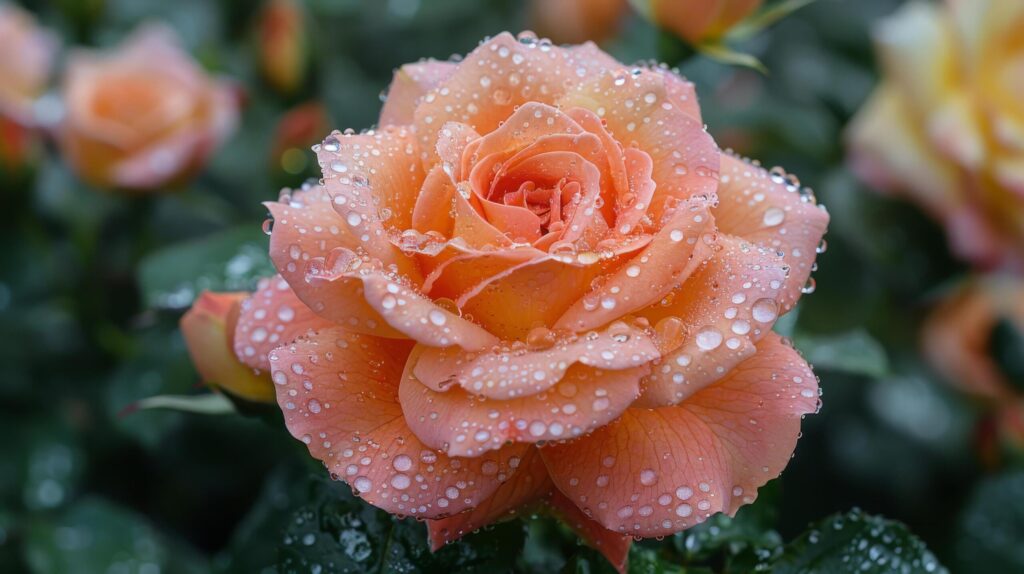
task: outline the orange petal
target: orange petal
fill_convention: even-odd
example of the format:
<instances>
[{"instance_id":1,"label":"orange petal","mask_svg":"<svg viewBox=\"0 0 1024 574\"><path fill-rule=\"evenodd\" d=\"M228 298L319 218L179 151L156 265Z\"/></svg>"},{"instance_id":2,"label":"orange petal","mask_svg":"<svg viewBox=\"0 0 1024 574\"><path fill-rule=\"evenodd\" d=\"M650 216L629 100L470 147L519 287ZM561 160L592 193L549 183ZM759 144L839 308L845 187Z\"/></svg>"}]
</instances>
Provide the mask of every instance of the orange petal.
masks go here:
<instances>
[{"instance_id":1,"label":"orange petal","mask_svg":"<svg viewBox=\"0 0 1024 574\"><path fill-rule=\"evenodd\" d=\"M493 154L515 152L527 147L545 136L556 134L583 134L585 130L569 116L556 107L536 101L532 101L524 104L506 117L490 131L467 147L462 158L462 172L465 177L479 160Z\"/></svg>"},{"instance_id":2,"label":"orange petal","mask_svg":"<svg viewBox=\"0 0 1024 574\"><path fill-rule=\"evenodd\" d=\"M655 303L677 288L704 261L713 254L711 247L716 240L714 221L710 214L707 200L696 198L678 205L674 211L665 215L668 221L652 239L647 247L571 306L557 321L556 328L567 329L578 332L597 327L624 315Z\"/></svg>"},{"instance_id":3,"label":"orange petal","mask_svg":"<svg viewBox=\"0 0 1024 574\"><path fill-rule=\"evenodd\" d=\"M473 509L441 519L427 521L431 550L436 551L446 544L457 540L469 533L493 523L513 518L531 509L554 490L554 486L550 479L546 468L536 448L530 448L524 453L517 469L510 479L500 485L489 498L483 501Z\"/></svg>"},{"instance_id":4,"label":"orange petal","mask_svg":"<svg viewBox=\"0 0 1024 574\"><path fill-rule=\"evenodd\" d=\"M312 285L321 287L321 291L339 295L339 304L348 304L348 297L360 294L382 320L402 334L428 346L445 347L456 345L468 350L477 350L490 347L497 343L497 339L479 326L446 309L440 307L413 287L399 274L383 269L379 262L359 257L348 249L337 248L328 257L311 261L307 281ZM338 322L343 325L354 324L352 319Z\"/></svg>"},{"instance_id":5,"label":"orange petal","mask_svg":"<svg viewBox=\"0 0 1024 574\"><path fill-rule=\"evenodd\" d=\"M240 362L233 352L232 340L241 301L247 297L248 293L216 293L204 291L181 320L181 328L189 354L203 381L209 385L224 389L245 399L262 402L273 401L274 392L267 376L258 375L249 367Z\"/></svg>"},{"instance_id":6,"label":"orange petal","mask_svg":"<svg viewBox=\"0 0 1024 574\"><path fill-rule=\"evenodd\" d=\"M611 530L646 537L668 535L692 526L721 511L730 514L756 498L757 489L782 471L794 451L802 417L817 410L818 391L816 378L799 354L773 334L758 343L758 352L718 383L699 392L680 405L650 410L630 408L620 419L576 441L544 447L540 450L557 487L587 514Z\"/></svg>"},{"instance_id":7,"label":"orange petal","mask_svg":"<svg viewBox=\"0 0 1024 574\"><path fill-rule=\"evenodd\" d=\"M638 405L653 407L675 404L726 374L736 365L754 353L754 343L768 333L780 313L779 299L786 273L784 263L774 252L757 247L726 235L720 242L721 250L698 269L679 291L662 303L643 310L640 314L656 326L664 358L644 383L644 394Z\"/></svg>"},{"instance_id":8,"label":"orange petal","mask_svg":"<svg viewBox=\"0 0 1024 574\"><path fill-rule=\"evenodd\" d=\"M651 178L657 183L650 209L653 219L658 220L666 207L665 203L667 198L686 199L695 194L712 196L718 185L719 153L716 144L700 122L675 104L674 86L670 88L663 73L640 69L638 73L622 71L594 76L588 83L565 95L559 102L562 108L582 107L597 112L617 141L627 148L635 145L651 157L654 169Z\"/></svg>"},{"instance_id":9,"label":"orange petal","mask_svg":"<svg viewBox=\"0 0 1024 574\"><path fill-rule=\"evenodd\" d=\"M591 547L599 551L612 565L621 574L626 574L629 551L633 540L631 536L614 532L606 528L586 514L562 493L556 489L547 500L549 508Z\"/></svg>"},{"instance_id":10,"label":"orange petal","mask_svg":"<svg viewBox=\"0 0 1024 574\"><path fill-rule=\"evenodd\" d=\"M440 392L457 383L466 391L491 399L505 400L537 394L549 389L561 381L570 367L576 364L612 371L622 370L644 365L660 356L655 343L644 331L621 322L615 322L602 331L594 331L559 341L556 333L541 329L532 344L547 346L538 350L531 350L519 343L514 343L511 348L496 348L480 353L465 353L457 349L427 349L415 364L415 376L426 386Z\"/></svg>"},{"instance_id":11,"label":"orange petal","mask_svg":"<svg viewBox=\"0 0 1024 574\"><path fill-rule=\"evenodd\" d=\"M328 283L306 280L306 271L310 261L326 257L335 246L348 244L356 247L359 241L352 238L345 223L334 210L331 198L321 186L293 194L286 202L269 202L265 204L274 221L270 243L270 254L276 268L289 284L302 302L321 317L355 331L386 337L402 337L400 333L384 322L362 296L359 285L352 283Z\"/></svg>"},{"instance_id":12,"label":"orange petal","mask_svg":"<svg viewBox=\"0 0 1024 574\"><path fill-rule=\"evenodd\" d=\"M456 191L455 186L448 175L444 173L441 167L437 166L428 173L416 201L412 216L412 229L422 233L433 231L447 237L451 236L453 225L453 218L451 214L453 197Z\"/></svg>"},{"instance_id":13,"label":"orange petal","mask_svg":"<svg viewBox=\"0 0 1024 574\"><path fill-rule=\"evenodd\" d=\"M617 418L639 395L639 382L649 369L645 366L615 371L606 371L575 364L569 368L555 386L543 392L508 400L495 400L471 394L457 386L440 393L427 387L413 373L415 366L408 367L400 387L400 400L409 426L423 442L452 456L479 456L511 442L529 443L578 437ZM414 365L418 358L415 350L409 361Z\"/></svg>"},{"instance_id":14,"label":"orange petal","mask_svg":"<svg viewBox=\"0 0 1024 574\"><path fill-rule=\"evenodd\" d=\"M788 311L800 297L802 288L809 278L817 253L817 248L825 232L829 219L828 213L800 190L799 185L791 183L781 174L770 174L762 168L727 154L722 154L721 181L718 192L719 204L712 210L719 230L781 253L790 270L783 292L779 299L783 312Z\"/></svg>"},{"instance_id":15,"label":"orange petal","mask_svg":"<svg viewBox=\"0 0 1024 574\"><path fill-rule=\"evenodd\" d=\"M453 74L457 66L455 62L440 61L432 59L427 59L419 62L404 65L395 72L380 114L379 126L383 127L391 125L405 125L412 124L414 119L414 111L424 95Z\"/></svg>"},{"instance_id":16,"label":"orange petal","mask_svg":"<svg viewBox=\"0 0 1024 574\"><path fill-rule=\"evenodd\" d=\"M241 303L240 311L234 332L234 351L239 360L253 368L265 371L269 370L268 355L273 349L292 342L301 335L333 325L314 313L298 298L283 278L279 275L261 280L255 292Z\"/></svg>"},{"instance_id":17,"label":"orange petal","mask_svg":"<svg viewBox=\"0 0 1024 574\"><path fill-rule=\"evenodd\" d=\"M433 148L439 130L449 121L457 121L472 126L478 133L489 134L512 115L516 107L535 102L554 104L560 96L585 78L609 69L619 69L622 65L590 44L571 49L562 48L528 37L519 41L508 33L503 33L483 43L466 57L449 79L438 86L416 109L415 122L427 167L432 167L437 160Z\"/></svg>"},{"instance_id":18,"label":"orange petal","mask_svg":"<svg viewBox=\"0 0 1024 574\"><path fill-rule=\"evenodd\" d=\"M474 507L488 498L511 476L528 447L513 445L481 457L470 459L457 459L427 448L407 427L397 395L399 378L410 348L409 343L356 334L335 327L274 351L270 357L278 401L290 433L308 445L311 455L324 462L334 477L347 481L360 496L372 504L394 514L436 518Z\"/></svg>"},{"instance_id":19,"label":"orange petal","mask_svg":"<svg viewBox=\"0 0 1024 574\"><path fill-rule=\"evenodd\" d=\"M380 131L348 135L335 132L326 138L317 151L318 160L323 172L324 185L334 200L335 209L371 256L389 263L393 261L401 265L401 254L396 252L386 236L386 229L405 230L411 228L414 207L425 178L416 154L416 140L410 128L386 128Z\"/></svg>"}]
</instances>

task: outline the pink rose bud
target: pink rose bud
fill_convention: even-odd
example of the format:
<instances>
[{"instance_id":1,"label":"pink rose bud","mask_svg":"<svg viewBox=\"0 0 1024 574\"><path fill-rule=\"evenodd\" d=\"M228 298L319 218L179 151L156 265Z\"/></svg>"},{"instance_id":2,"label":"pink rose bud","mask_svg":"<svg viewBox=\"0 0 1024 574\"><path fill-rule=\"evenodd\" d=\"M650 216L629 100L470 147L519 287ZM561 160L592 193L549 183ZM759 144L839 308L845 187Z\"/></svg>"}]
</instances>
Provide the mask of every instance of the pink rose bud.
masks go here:
<instances>
[{"instance_id":1,"label":"pink rose bud","mask_svg":"<svg viewBox=\"0 0 1024 574\"><path fill-rule=\"evenodd\" d=\"M181 320L181 329L191 358L204 383L250 401L269 402L273 400L274 390L268 376L244 364L235 356L233 339L238 320L241 302L248 297L249 293L225 293L203 292Z\"/></svg>"},{"instance_id":2,"label":"pink rose bud","mask_svg":"<svg viewBox=\"0 0 1024 574\"><path fill-rule=\"evenodd\" d=\"M2 2L0 6L0 80L0 115L24 125L33 125L32 108L33 103L46 89L58 48L58 42L52 34L39 28L31 14L10 3Z\"/></svg>"},{"instance_id":3,"label":"pink rose bud","mask_svg":"<svg viewBox=\"0 0 1024 574\"><path fill-rule=\"evenodd\" d=\"M631 0L636 9L652 22L682 38L692 44L698 44L719 39L727 33L732 27L751 14L762 4L762 0Z\"/></svg>"},{"instance_id":4,"label":"pink rose bud","mask_svg":"<svg viewBox=\"0 0 1024 574\"><path fill-rule=\"evenodd\" d=\"M264 78L275 89L284 94L292 94L298 91L306 80L310 62L310 53L307 35L306 16L301 4L296 0L268 0L262 10L258 23L259 61Z\"/></svg>"},{"instance_id":5,"label":"pink rose bud","mask_svg":"<svg viewBox=\"0 0 1024 574\"><path fill-rule=\"evenodd\" d=\"M628 12L628 0L532 0L529 5L529 18L531 26L538 34L549 37L556 43L582 43L586 41L600 42L613 36L619 28Z\"/></svg>"},{"instance_id":6,"label":"pink rose bud","mask_svg":"<svg viewBox=\"0 0 1024 574\"><path fill-rule=\"evenodd\" d=\"M83 179L94 185L142 192L164 187L186 180L198 171L234 128L237 114L237 98L229 85L208 76L180 46L170 29L151 24L139 30L118 47L106 52L78 50L69 60L63 83L63 93L66 111L58 136L65 158Z\"/></svg>"}]
</instances>

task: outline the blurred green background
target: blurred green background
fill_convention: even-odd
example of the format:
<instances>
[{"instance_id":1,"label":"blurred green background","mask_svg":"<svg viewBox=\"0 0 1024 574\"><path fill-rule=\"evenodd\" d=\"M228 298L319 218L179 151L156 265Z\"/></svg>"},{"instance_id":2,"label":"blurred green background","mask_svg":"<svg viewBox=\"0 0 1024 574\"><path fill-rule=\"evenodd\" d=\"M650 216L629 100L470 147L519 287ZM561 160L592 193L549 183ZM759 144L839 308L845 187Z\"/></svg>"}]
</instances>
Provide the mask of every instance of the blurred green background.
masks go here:
<instances>
[{"instance_id":1,"label":"blurred green background","mask_svg":"<svg viewBox=\"0 0 1024 574\"><path fill-rule=\"evenodd\" d=\"M437 556L426 556L421 525L395 522L318 477L325 474L283 429L275 412L252 407L245 414L209 415L161 410L124 411L137 401L153 395L202 393L176 324L197 291L248 288L270 269L260 225L266 214L260 202L316 173L309 141L281 141L277 128L284 114L309 101L323 104L330 127L362 129L374 123L394 67L425 57L445 58L470 51L485 35L528 27L525 4L506 0L309 0L304 3L311 55L303 85L288 95L271 88L259 74L255 24L261 3L238 0L54 0L23 2L70 45L111 46L142 21L160 20L176 28L188 49L209 69L237 81L246 99L240 127L201 175L178 193L134 198L103 193L77 181L47 142L32 169L4 176L0 241L0 571L47 573L434 571L601 572L608 567L553 523L543 520L499 526ZM717 521L663 541L646 541L633 554L635 572L744 572L802 534L810 523L856 508L903 522L954 572L1024 572L1024 476L1018 472L1020 452L983 456L985 410L940 382L921 361L917 344L921 319L942 292L966 272L949 257L941 231L911 206L870 194L843 165L842 129L877 80L868 27L900 4L895 0L819 0L737 47L762 59L770 74L729 66L698 56L681 62L682 73L696 83L706 121L720 145L799 175L832 213L827 252L820 257L816 291L777 327L802 349L822 379L823 409L807 421L792 464L736 521ZM605 48L624 62L677 59L681 50L649 24L632 16ZM897 548L913 549L915 541L898 528ZM870 561L871 571L888 572L891 565Z\"/></svg>"}]
</instances>

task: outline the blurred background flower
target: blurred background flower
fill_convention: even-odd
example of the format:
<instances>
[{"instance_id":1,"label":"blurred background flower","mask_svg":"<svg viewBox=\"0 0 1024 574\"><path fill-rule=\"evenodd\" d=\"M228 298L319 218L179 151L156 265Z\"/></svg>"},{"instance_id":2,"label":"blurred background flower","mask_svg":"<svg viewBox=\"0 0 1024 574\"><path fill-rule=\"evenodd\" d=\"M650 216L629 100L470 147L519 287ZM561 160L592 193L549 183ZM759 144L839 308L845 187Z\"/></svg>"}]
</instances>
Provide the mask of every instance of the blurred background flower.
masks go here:
<instances>
[{"instance_id":1,"label":"blurred background flower","mask_svg":"<svg viewBox=\"0 0 1024 574\"><path fill-rule=\"evenodd\" d=\"M104 53L80 49L70 55L62 84L65 114L57 130L62 152L81 178L97 187L141 191L157 189L188 178L203 166L210 155L232 131L237 120L237 98L230 85L209 76L180 47L172 29L158 25L146 25L136 31L119 46Z\"/></svg>"},{"instance_id":2,"label":"blurred background flower","mask_svg":"<svg viewBox=\"0 0 1024 574\"><path fill-rule=\"evenodd\" d=\"M1024 87L1024 45L1019 41L1024 23L1024 4L1016 0L987 0L935 3L912 1L875 26L874 37L885 78L849 128L852 167L874 187L901 193L918 203L945 226L954 252L982 267L1024 270L1024 103L1019 96Z\"/></svg>"},{"instance_id":3,"label":"blurred background flower","mask_svg":"<svg viewBox=\"0 0 1024 574\"><path fill-rule=\"evenodd\" d=\"M698 44L719 39L735 25L759 8L764 0L631 0L636 9L647 18L692 44Z\"/></svg>"}]
</instances>

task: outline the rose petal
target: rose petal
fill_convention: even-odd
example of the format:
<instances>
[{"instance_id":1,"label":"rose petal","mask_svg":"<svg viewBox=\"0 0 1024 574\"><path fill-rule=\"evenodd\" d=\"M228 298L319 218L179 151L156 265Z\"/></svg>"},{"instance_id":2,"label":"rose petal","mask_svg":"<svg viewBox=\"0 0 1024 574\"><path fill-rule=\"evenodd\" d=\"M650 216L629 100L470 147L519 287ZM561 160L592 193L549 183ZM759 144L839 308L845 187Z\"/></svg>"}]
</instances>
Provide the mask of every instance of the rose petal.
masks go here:
<instances>
[{"instance_id":1,"label":"rose petal","mask_svg":"<svg viewBox=\"0 0 1024 574\"><path fill-rule=\"evenodd\" d=\"M754 353L754 343L769 332L781 311L779 302L786 274L785 265L776 253L725 235L720 241L721 250L696 270L680 290L662 303L643 310L639 314L655 325L664 358L644 383L644 394L637 404L649 407L673 405L725 375L736 365Z\"/></svg>"},{"instance_id":2,"label":"rose petal","mask_svg":"<svg viewBox=\"0 0 1024 574\"><path fill-rule=\"evenodd\" d=\"M720 510L732 515L741 505L754 501L758 488L779 474L791 458L800 430L801 418L817 409L818 392L816 379L800 355L773 334L758 343L758 352L718 383L699 392L678 406L650 410L628 409L620 419L576 441L543 447L541 451L556 486L586 513L611 530L642 536L665 536L693 526Z\"/></svg>"},{"instance_id":3,"label":"rose petal","mask_svg":"<svg viewBox=\"0 0 1024 574\"><path fill-rule=\"evenodd\" d=\"M492 347L498 340L481 327L438 305L423 295L400 274L384 269L378 261L361 258L349 250L338 247L329 257L312 261L307 281L325 292L364 299L382 320L403 335L429 346L444 347L457 345L467 350L477 350ZM337 322L343 325L355 324L354 319Z\"/></svg>"},{"instance_id":4,"label":"rose petal","mask_svg":"<svg viewBox=\"0 0 1024 574\"><path fill-rule=\"evenodd\" d=\"M304 334L332 326L332 324L314 313L298 298L284 279L280 275L260 280L257 290L241 303L240 311L234 332L234 351L239 360L255 369L269 371L268 355L273 349L292 342Z\"/></svg>"},{"instance_id":5,"label":"rose petal","mask_svg":"<svg viewBox=\"0 0 1024 574\"><path fill-rule=\"evenodd\" d=\"M270 242L270 254L275 266L304 304L321 317L355 331L385 337L402 337L401 333L390 327L362 297L360 284L352 282L329 283L306 280L306 269L311 261L326 257L337 244L358 246L358 240L352 237L345 223L333 208L333 201L323 188L318 186L294 194L285 202L269 202L265 204L274 220Z\"/></svg>"},{"instance_id":6,"label":"rose petal","mask_svg":"<svg viewBox=\"0 0 1024 574\"><path fill-rule=\"evenodd\" d=\"M446 122L455 121L469 125L482 135L491 132L512 115L516 107L533 102L552 104L568 89L578 84L584 78L621 65L592 45L581 46L573 49L560 48L525 36L521 42L508 33L503 33L483 43L463 60L451 77L426 96L415 112L415 122L427 168L432 167L437 161L433 146L438 132Z\"/></svg>"},{"instance_id":7,"label":"rose petal","mask_svg":"<svg viewBox=\"0 0 1024 574\"><path fill-rule=\"evenodd\" d=\"M629 551L633 540L631 536L614 532L606 528L583 512L575 504L559 491L556 488L547 501L549 508L591 547L599 551L620 574L626 574Z\"/></svg>"},{"instance_id":8,"label":"rose petal","mask_svg":"<svg viewBox=\"0 0 1024 574\"><path fill-rule=\"evenodd\" d=\"M533 333L530 343L547 348L532 350L515 343L515 348L496 348L480 353L465 353L455 349L426 349L414 366L414 374L424 385L436 391L442 391L457 383L468 392L492 399L506 400L535 394L548 390L562 379L569 368L576 364L612 371L628 369L646 364L660 356L655 343L647 333L623 322L615 322L602 331L595 331L561 340L556 333L541 328L542 333Z\"/></svg>"},{"instance_id":9,"label":"rose petal","mask_svg":"<svg viewBox=\"0 0 1024 574\"><path fill-rule=\"evenodd\" d=\"M578 332L598 327L623 315L648 306L660 300L679 286L704 261L713 254L712 246L716 240L714 220L710 214L707 200L697 198L681 203L673 212L665 214L668 221L652 239L645 249L631 259L583 297L576 301L555 323L555 328L568 329Z\"/></svg>"},{"instance_id":10,"label":"rose petal","mask_svg":"<svg viewBox=\"0 0 1024 574\"><path fill-rule=\"evenodd\" d=\"M618 371L605 371L576 364L567 369L555 386L544 392L507 400L496 400L474 395L457 386L438 393L425 385L413 374L419 358L414 350L400 387L399 395L408 425L425 444L454 456L478 456L489 451L498 449L508 442L534 443L578 437L615 419L639 396L639 382L649 370L647 365Z\"/></svg>"},{"instance_id":11,"label":"rose petal","mask_svg":"<svg viewBox=\"0 0 1024 574\"><path fill-rule=\"evenodd\" d=\"M456 189L449 176L443 172L442 167L436 166L426 177L416 201L412 216L412 229L422 233L433 231L447 237L451 237L453 224L452 209L452 202Z\"/></svg>"},{"instance_id":12,"label":"rose petal","mask_svg":"<svg viewBox=\"0 0 1024 574\"><path fill-rule=\"evenodd\" d=\"M458 65L458 63L429 59L414 63L403 65L395 72L380 114L379 126L383 127L391 125L408 125L413 123L415 108L427 93L453 74Z\"/></svg>"},{"instance_id":13,"label":"rose petal","mask_svg":"<svg viewBox=\"0 0 1024 574\"><path fill-rule=\"evenodd\" d=\"M628 148L634 144L652 158L654 169L651 177L656 184L650 210L653 219L658 220L665 209L667 198L686 199L693 195L713 196L718 184L719 153L716 144L700 122L674 104L664 76L660 73L639 69L632 74L622 71L594 76L588 83L565 95L559 102L562 108L581 107L597 112L619 143Z\"/></svg>"},{"instance_id":14,"label":"rose petal","mask_svg":"<svg viewBox=\"0 0 1024 574\"><path fill-rule=\"evenodd\" d=\"M269 402L273 400L274 392L267 376L258 374L238 360L232 350L232 341L241 301L249 295L245 293L216 293L203 291L181 321L181 330L191 359L205 384L222 388L233 394L252 401Z\"/></svg>"},{"instance_id":15,"label":"rose petal","mask_svg":"<svg viewBox=\"0 0 1024 574\"><path fill-rule=\"evenodd\" d=\"M534 508L554 490L554 486L550 479L546 468L537 450L531 447L524 453L514 474L496 489L492 495L470 510L441 519L427 521L429 539L432 551L437 551L446 544L453 542L474 531L494 523L513 518Z\"/></svg>"},{"instance_id":16,"label":"rose petal","mask_svg":"<svg viewBox=\"0 0 1024 574\"><path fill-rule=\"evenodd\" d=\"M782 174L770 174L764 169L732 156L723 154L721 168L721 182L718 193L719 203L712 211L719 230L781 253L790 270L779 300L783 312L788 311L800 299L801 291L811 273L817 253L817 248L825 232L829 219L827 211L812 202L800 192L798 184L790 184Z\"/></svg>"},{"instance_id":17,"label":"rose petal","mask_svg":"<svg viewBox=\"0 0 1024 574\"><path fill-rule=\"evenodd\" d=\"M292 435L306 443L312 456L323 461L333 475L348 482L363 499L391 513L436 518L474 507L492 495L502 482L508 479L529 447L513 445L485 456L471 459L455 459L425 447L406 425L397 396L398 384L410 343L356 334L335 327L274 351L270 355L272 375L287 426Z\"/></svg>"}]
</instances>

